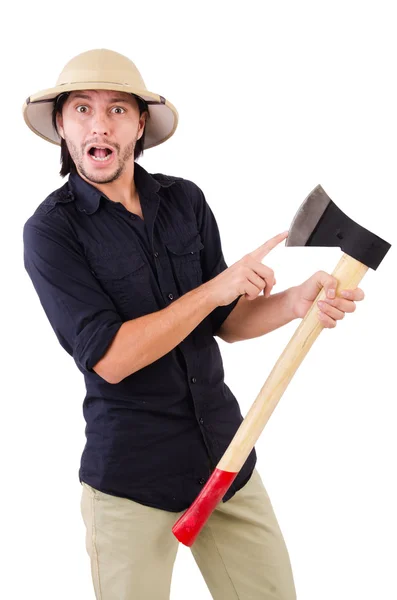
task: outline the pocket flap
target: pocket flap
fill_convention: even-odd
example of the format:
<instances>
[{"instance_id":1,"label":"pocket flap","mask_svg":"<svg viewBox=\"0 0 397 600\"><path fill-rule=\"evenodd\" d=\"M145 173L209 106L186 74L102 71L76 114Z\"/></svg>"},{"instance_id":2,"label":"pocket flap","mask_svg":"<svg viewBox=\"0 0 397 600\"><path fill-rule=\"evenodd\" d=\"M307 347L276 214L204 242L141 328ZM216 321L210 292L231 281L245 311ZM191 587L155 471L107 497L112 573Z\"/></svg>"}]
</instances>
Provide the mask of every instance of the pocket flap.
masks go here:
<instances>
[{"instance_id":1,"label":"pocket flap","mask_svg":"<svg viewBox=\"0 0 397 600\"><path fill-rule=\"evenodd\" d=\"M117 279L122 278L137 270L146 264L145 261L141 255L137 253L129 253L131 254L107 255L96 256L92 263L95 274L102 279Z\"/></svg>"},{"instance_id":2,"label":"pocket flap","mask_svg":"<svg viewBox=\"0 0 397 600\"><path fill-rule=\"evenodd\" d=\"M184 239L178 238L169 239L164 241L164 243L168 250L174 254L179 255L195 254L205 247L204 246L201 241L200 235L198 233L194 233L194 235Z\"/></svg>"}]
</instances>

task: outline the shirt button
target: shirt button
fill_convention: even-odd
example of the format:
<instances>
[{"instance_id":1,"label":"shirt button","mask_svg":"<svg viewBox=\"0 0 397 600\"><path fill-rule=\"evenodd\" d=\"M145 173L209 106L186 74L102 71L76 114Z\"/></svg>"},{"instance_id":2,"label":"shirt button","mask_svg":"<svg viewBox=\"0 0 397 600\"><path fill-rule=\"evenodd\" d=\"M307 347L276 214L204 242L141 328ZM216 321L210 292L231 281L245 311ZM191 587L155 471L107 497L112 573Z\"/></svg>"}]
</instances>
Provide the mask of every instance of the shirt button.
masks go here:
<instances>
[{"instance_id":1,"label":"shirt button","mask_svg":"<svg viewBox=\"0 0 397 600\"><path fill-rule=\"evenodd\" d=\"M191 380L192 383L196 383L197 381L198 380L194 377L192 377Z\"/></svg>"},{"instance_id":2,"label":"shirt button","mask_svg":"<svg viewBox=\"0 0 397 600\"><path fill-rule=\"evenodd\" d=\"M156 251L154 254L154 258L155 256L157 258L159 255L158 251L157 253Z\"/></svg>"},{"instance_id":3,"label":"shirt button","mask_svg":"<svg viewBox=\"0 0 397 600\"><path fill-rule=\"evenodd\" d=\"M199 421L200 424L203 424L204 422L203 418L200 418Z\"/></svg>"},{"instance_id":4,"label":"shirt button","mask_svg":"<svg viewBox=\"0 0 397 600\"><path fill-rule=\"evenodd\" d=\"M174 298L172 293L170 293L169 295L168 293L168 297L170 300L174 300L172 299Z\"/></svg>"},{"instance_id":5,"label":"shirt button","mask_svg":"<svg viewBox=\"0 0 397 600\"><path fill-rule=\"evenodd\" d=\"M205 479L204 478L200 478L199 480L199 484L203 485L205 483Z\"/></svg>"},{"instance_id":6,"label":"shirt button","mask_svg":"<svg viewBox=\"0 0 397 600\"><path fill-rule=\"evenodd\" d=\"M136 220L136 216L134 214L130 214L130 218L134 220L135 218Z\"/></svg>"}]
</instances>

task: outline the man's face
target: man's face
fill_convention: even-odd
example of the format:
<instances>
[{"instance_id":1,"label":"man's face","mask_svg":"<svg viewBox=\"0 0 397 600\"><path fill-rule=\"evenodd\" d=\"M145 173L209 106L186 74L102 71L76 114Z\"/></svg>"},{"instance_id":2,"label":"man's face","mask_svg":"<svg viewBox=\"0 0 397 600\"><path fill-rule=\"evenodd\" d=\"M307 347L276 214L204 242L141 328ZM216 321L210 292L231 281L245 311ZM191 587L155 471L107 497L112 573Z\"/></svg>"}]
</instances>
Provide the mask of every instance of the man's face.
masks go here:
<instances>
[{"instance_id":1,"label":"man's face","mask_svg":"<svg viewBox=\"0 0 397 600\"><path fill-rule=\"evenodd\" d=\"M139 111L136 99L128 93L103 90L86 90L71 92L63 107L62 115L57 115L58 131L65 140L70 154L80 174L89 182L102 184L114 181L133 165L134 159L134 149L137 141L142 136L147 112L139 117Z\"/></svg>"}]
</instances>

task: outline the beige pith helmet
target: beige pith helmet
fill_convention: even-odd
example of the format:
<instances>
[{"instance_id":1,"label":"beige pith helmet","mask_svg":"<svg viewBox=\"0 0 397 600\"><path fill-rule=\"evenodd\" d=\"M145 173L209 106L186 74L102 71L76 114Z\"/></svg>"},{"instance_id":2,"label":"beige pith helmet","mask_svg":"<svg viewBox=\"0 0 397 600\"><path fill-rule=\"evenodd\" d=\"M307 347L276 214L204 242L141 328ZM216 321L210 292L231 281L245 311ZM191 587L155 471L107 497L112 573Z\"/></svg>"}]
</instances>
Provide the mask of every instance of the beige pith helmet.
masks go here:
<instances>
[{"instance_id":1,"label":"beige pith helmet","mask_svg":"<svg viewBox=\"0 0 397 600\"><path fill-rule=\"evenodd\" d=\"M52 126L52 113L54 100L60 93L78 90L107 90L124 92L135 94L147 102L150 118L146 120L144 149L150 148L160 144L172 136L176 129L178 122L178 113L175 107L161 95L148 91L140 73L133 62L122 54L106 49L95 49L80 54L71 59L64 67L57 81L56 86L39 92L27 98L23 106L23 115L26 123L33 132L52 143L60 145L61 139Z\"/></svg>"}]
</instances>

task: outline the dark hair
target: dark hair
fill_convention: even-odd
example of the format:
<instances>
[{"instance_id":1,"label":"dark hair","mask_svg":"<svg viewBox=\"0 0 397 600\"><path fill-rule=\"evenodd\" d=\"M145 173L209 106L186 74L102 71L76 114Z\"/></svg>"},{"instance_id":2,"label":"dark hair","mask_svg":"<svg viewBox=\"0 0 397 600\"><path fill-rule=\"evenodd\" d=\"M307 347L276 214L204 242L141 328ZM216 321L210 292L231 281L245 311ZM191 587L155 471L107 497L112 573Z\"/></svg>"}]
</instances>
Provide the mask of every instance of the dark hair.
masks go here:
<instances>
[{"instance_id":1,"label":"dark hair","mask_svg":"<svg viewBox=\"0 0 397 600\"><path fill-rule=\"evenodd\" d=\"M69 173L76 172L76 167L67 147L65 140L61 137L61 155L60 159L61 167L60 173L61 177L65 177ZM56 119L57 113L62 114L63 107L66 101L69 96L69 92L64 92L56 97L53 104L52 117L52 124L55 131L59 134L57 127ZM134 161L142 155L143 155L144 149L144 144L146 129L146 124L143 133L140 139L138 140L134 149ZM139 111L139 116L141 116L143 112L148 111L147 120L149 117L148 105L143 99L133 94L131 95L137 100Z\"/></svg>"}]
</instances>

